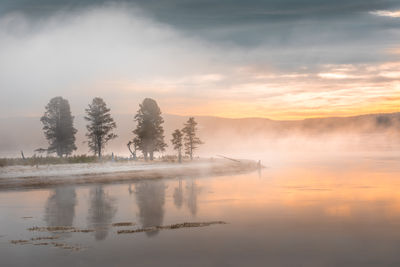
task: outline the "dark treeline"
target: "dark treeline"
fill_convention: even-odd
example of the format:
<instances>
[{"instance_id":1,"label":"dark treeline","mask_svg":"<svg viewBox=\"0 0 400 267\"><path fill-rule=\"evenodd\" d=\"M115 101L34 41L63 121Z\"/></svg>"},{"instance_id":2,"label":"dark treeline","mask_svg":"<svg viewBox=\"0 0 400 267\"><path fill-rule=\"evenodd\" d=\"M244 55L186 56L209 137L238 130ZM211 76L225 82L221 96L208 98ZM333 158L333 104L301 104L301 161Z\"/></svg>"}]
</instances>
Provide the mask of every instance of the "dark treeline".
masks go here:
<instances>
[{"instance_id":1,"label":"dark treeline","mask_svg":"<svg viewBox=\"0 0 400 267\"><path fill-rule=\"evenodd\" d=\"M53 97L46 106L44 115L40 119L43 124L43 128L44 134L49 144L48 148L40 148L34 151L40 153L55 154L60 158L69 158L77 148L75 141L75 136L77 131L74 127L74 118L71 113L68 100L61 97ZM132 131L134 137L128 142L127 146L133 160L139 159L138 151L142 157L146 160L153 160L155 153L164 152L167 145L164 140L164 133L162 113L156 101L150 98L145 98L139 106L139 108L134 118L137 127ZM111 111L102 98L95 97L85 110L86 116L84 117L87 122L86 129L87 144L90 151L98 158L102 157L104 149L109 141L118 137L113 131L116 129L117 125L111 115ZM193 116L184 124L182 129L177 129L173 132L171 141L173 148L177 153L177 157L180 163L182 160L182 150L184 149L185 155L192 160L195 151L202 142L197 136L197 123Z\"/></svg>"}]
</instances>

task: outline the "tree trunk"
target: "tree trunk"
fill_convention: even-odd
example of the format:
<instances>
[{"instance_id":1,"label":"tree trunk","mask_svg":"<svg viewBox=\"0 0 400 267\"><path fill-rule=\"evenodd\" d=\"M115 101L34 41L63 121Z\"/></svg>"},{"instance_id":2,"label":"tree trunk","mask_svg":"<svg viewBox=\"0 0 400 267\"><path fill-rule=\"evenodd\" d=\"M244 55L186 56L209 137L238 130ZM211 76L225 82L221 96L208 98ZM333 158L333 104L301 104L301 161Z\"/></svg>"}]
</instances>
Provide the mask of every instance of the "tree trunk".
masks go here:
<instances>
[{"instance_id":1,"label":"tree trunk","mask_svg":"<svg viewBox=\"0 0 400 267\"><path fill-rule=\"evenodd\" d=\"M150 151L150 161L153 161L154 157L154 151Z\"/></svg>"},{"instance_id":2,"label":"tree trunk","mask_svg":"<svg viewBox=\"0 0 400 267\"><path fill-rule=\"evenodd\" d=\"M133 160L137 160L136 152L136 148L134 153L133 151L132 151L130 146L131 144L131 143L130 141L127 145L128 148L131 154L132 154Z\"/></svg>"},{"instance_id":3,"label":"tree trunk","mask_svg":"<svg viewBox=\"0 0 400 267\"><path fill-rule=\"evenodd\" d=\"M98 149L98 158L101 158L101 142L99 139L97 143Z\"/></svg>"}]
</instances>

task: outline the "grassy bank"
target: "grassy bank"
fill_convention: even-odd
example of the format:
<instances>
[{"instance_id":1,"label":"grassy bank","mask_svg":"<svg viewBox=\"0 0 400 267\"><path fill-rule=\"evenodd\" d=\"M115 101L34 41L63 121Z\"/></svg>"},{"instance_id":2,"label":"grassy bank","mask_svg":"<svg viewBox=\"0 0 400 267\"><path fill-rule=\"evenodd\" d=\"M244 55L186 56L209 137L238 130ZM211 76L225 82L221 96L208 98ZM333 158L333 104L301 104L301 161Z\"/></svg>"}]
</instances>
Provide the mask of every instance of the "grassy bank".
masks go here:
<instances>
[{"instance_id":1,"label":"grassy bank","mask_svg":"<svg viewBox=\"0 0 400 267\"><path fill-rule=\"evenodd\" d=\"M254 171L259 168L257 162L248 160L238 160L234 161L225 159L198 159L200 160L188 161L181 164L176 162L172 163L158 160L153 162L135 161L126 161L102 163L76 164L52 164L39 166L10 166L2 168L0 172L0 190L14 189L19 188L39 188L69 184L87 184L96 183L101 184L119 182L130 182L149 179L161 179L183 177L197 177L212 176L229 175Z\"/></svg>"},{"instance_id":2,"label":"grassy bank","mask_svg":"<svg viewBox=\"0 0 400 267\"><path fill-rule=\"evenodd\" d=\"M19 165L24 166L48 165L51 164L61 164L84 163L94 163L104 161L111 161L111 156L104 156L101 160L94 156L90 156L83 154L85 155L76 155L68 157L63 157L63 158L51 156L41 157L36 156L30 157L26 157L25 159L19 158L0 158L0 167L13 166Z\"/></svg>"},{"instance_id":3,"label":"grassy bank","mask_svg":"<svg viewBox=\"0 0 400 267\"><path fill-rule=\"evenodd\" d=\"M26 157L25 159L21 158L0 158L0 167L15 166L31 166L48 165L65 164L88 163L94 163L109 162L113 161L118 162L122 162L132 160L126 157L122 157L109 155L104 155L100 160L97 156L82 154L84 155L76 155L68 157L64 157L44 156L46 157L40 156ZM173 155L165 155L155 159L155 161L168 162L177 162L178 160L177 156ZM189 161L189 157L183 157L182 161ZM139 157L137 161L144 161L143 157Z\"/></svg>"}]
</instances>

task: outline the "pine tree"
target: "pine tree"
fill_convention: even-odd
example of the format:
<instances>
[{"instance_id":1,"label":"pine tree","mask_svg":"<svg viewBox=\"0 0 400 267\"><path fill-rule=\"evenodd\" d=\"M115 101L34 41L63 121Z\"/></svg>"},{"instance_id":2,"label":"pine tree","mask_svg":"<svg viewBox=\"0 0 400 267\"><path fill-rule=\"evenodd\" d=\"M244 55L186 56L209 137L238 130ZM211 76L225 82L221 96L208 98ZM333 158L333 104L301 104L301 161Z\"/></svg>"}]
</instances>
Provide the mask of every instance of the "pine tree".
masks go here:
<instances>
[{"instance_id":1,"label":"pine tree","mask_svg":"<svg viewBox=\"0 0 400 267\"><path fill-rule=\"evenodd\" d=\"M90 150L96 154L97 154L100 159L103 150L108 141L117 137L118 136L111 131L116 128L116 124L110 114L110 109L106 105L102 98L97 97L92 100L92 102L87 109L85 109L87 116L84 117L88 122L87 129L88 131L86 135L88 138L88 145Z\"/></svg>"},{"instance_id":2,"label":"pine tree","mask_svg":"<svg viewBox=\"0 0 400 267\"><path fill-rule=\"evenodd\" d=\"M149 156L152 161L154 157L154 152L164 151L166 146L167 146L164 142L164 131L162 125L164 121L161 115L161 111L156 102L156 101L150 98L146 98L139 106L139 110L135 116L135 120L137 123L137 128L132 132L137 136L138 140L138 147L142 152L146 161Z\"/></svg>"},{"instance_id":3,"label":"pine tree","mask_svg":"<svg viewBox=\"0 0 400 267\"><path fill-rule=\"evenodd\" d=\"M190 156L191 161L193 158L193 151L199 147L197 146L204 143L196 136L197 127L197 122L195 122L194 117L190 117L186 123L185 122L184 127L182 130L185 136L184 137L185 154Z\"/></svg>"},{"instance_id":4,"label":"pine tree","mask_svg":"<svg viewBox=\"0 0 400 267\"><path fill-rule=\"evenodd\" d=\"M178 153L178 159L180 163L181 161L181 152L183 145L182 140L183 136L182 132L178 129L177 129L172 133L172 137L171 142L173 145L174 151L175 149Z\"/></svg>"},{"instance_id":5,"label":"pine tree","mask_svg":"<svg viewBox=\"0 0 400 267\"><path fill-rule=\"evenodd\" d=\"M45 136L49 143L48 153L56 153L59 157L66 156L70 155L73 151L77 149L75 142L75 135L77 131L73 126L73 121L74 117L71 115L70 108L68 100L64 99L61 97L53 97L45 108L45 113L40 119L43 124L43 128Z\"/></svg>"}]
</instances>

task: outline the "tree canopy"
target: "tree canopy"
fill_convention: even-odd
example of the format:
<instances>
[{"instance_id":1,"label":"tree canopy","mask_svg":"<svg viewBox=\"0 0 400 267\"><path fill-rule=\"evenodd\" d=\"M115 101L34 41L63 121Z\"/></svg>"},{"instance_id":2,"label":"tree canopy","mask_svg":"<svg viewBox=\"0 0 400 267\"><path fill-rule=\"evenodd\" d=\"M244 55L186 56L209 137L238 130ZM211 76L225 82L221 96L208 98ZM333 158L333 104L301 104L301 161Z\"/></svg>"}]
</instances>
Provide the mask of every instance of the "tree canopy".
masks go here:
<instances>
[{"instance_id":1,"label":"tree canopy","mask_svg":"<svg viewBox=\"0 0 400 267\"><path fill-rule=\"evenodd\" d=\"M111 131L116 128L116 124L111 116L109 107L107 108L106 104L102 98L97 97L92 100L87 109L85 109L86 113L85 120L89 121L87 127L86 125L88 131L86 135L88 139L88 143L89 149L100 157L104 148L108 141L117 137L118 136Z\"/></svg>"},{"instance_id":2,"label":"tree canopy","mask_svg":"<svg viewBox=\"0 0 400 267\"><path fill-rule=\"evenodd\" d=\"M49 143L48 153L56 153L59 157L66 156L70 155L73 151L77 149L75 142L75 135L77 131L73 126L73 121L74 117L71 115L69 101L61 97L53 97L49 102L45 108L45 113L40 119L43 124L43 128L45 136Z\"/></svg>"},{"instance_id":3,"label":"tree canopy","mask_svg":"<svg viewBox=\"0 0 400 267\"><path fill-rule=\"evenodd\" d=\"M180 163L181 161L181 152L183 145L183 136L182 132L178 129L177 129L172 133L172 137L171 142L173 145L173 149L177 151L178 153L178 159Z\"/></svg>"},{"instance_id":4,"label":"tree canopy","mask_svg":"<svg viewBox=\"0 0 400 267\"><path fill-rule=\"evenodd\" d=\"M150 98L145 98L139 106L139 110L135 116L135 120L137 123L137 127L133 132L137 138L137 142L139 150L141 150L146 161L149 157L152 161L154 157L154 152L160 152L165 150L166 145L164 141L164 130L162 125L164 121L161 115L161 111L156 102L156 101Z\"/></svg>"},{"instance_id":5,"label":"tree canopy","mask_svg":"<svg viewBox=\"0 0 400 267\"><path fill-rule=\"evenodd\" d=\"M194 151L199 147L197 146L204 143L196 136L197 127L197 123L194 118L195 117L190 117L186 123L184 125L184 129L183 127L182 131L184 134L184 138L185 154L190 156L191 161L193 158Z\"/></svg>"}]
</instances>

